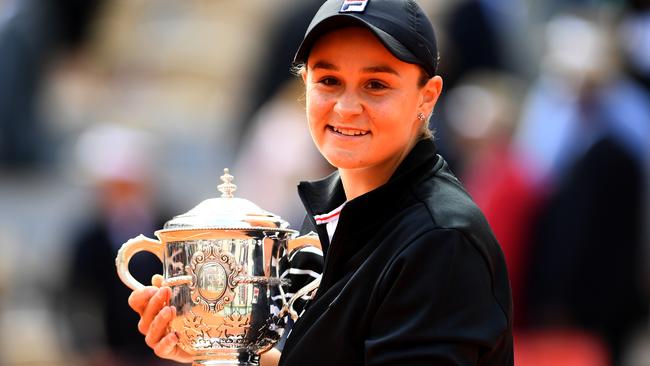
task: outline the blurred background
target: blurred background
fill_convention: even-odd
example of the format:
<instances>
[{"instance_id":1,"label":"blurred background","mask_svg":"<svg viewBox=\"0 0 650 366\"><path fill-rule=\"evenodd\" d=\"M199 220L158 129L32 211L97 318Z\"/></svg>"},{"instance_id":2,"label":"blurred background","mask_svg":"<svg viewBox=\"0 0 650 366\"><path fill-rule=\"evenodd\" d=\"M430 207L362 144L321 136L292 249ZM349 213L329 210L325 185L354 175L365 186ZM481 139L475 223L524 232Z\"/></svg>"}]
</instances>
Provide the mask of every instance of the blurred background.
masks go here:
<instances>
[{"instance_id":1,"label":"blurred background","mask_svg":"<svg viewBox=\"0 0 650 366\"><path fill-rule=\"evenodd\" d=\"M239 188L237 193L299 226L303 215L295 190L298 180L320 178L331 171L312 145L305 122L301 83L289 73L291 57L321 0L0 0L0 365L164 365L145 346L126 302L129 292L117 279L113 262L120 244L141 233L151 236L167 220L216 195L222 169L229 167ZM516 365L650 366L650 264L650 2L646 0L419 0L434 21L439 42L445 90L430 122L442 153L484 211L505 251L514 293ZM135 258L131 272L144 283L162 267L153 256L142 254Z\"/></svg>"}]
</instances>

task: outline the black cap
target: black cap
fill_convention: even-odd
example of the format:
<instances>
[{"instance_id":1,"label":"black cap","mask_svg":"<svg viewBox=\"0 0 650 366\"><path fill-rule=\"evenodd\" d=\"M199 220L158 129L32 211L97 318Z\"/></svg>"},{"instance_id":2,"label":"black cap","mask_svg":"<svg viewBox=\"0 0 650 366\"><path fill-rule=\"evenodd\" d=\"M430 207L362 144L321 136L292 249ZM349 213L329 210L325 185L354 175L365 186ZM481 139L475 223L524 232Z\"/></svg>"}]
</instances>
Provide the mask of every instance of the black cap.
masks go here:
<instances>
[{"instance_id":1,"label":"black cap","mask_svg":"<svg viewBox=\"0 0 650 366\"><path fill-rule=\"evenodd\" d=\"M372 31L390 52L399 59L405 62L421 65L430 77L436 74L438 57L437 46L434 31L430 20L414 0L327 0L318 11L312 20L306 32L303 40L294 58L294 64L305 63L313 45L322 35L333 30L347 26L363 26Z\"/></svg>"}]
</instances>

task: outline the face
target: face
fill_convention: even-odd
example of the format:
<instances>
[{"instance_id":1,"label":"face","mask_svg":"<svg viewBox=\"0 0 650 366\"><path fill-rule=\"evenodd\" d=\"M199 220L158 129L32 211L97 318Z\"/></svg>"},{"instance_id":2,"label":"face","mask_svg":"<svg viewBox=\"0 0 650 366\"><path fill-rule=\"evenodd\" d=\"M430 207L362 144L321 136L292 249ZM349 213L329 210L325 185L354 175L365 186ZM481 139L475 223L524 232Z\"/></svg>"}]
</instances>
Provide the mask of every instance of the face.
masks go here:
<instances>
[{"instance_id":1,"label":"face","mask_svg":"<svg viewBox=\"0 0 650 366\"><path fill-rule=\"evenodd\" d=\"M422 70L416 65L403 62L392 55L370 31L364 28L351 27L333 31L321 37L314 45L310 53L303 77L306 87L306 100L308 123L313 140L323 156L338 169L361 170L390 175L412 148L419 138L423 123L417 117L419 111L426 116L430 114L440 92L441 80L437 76L423 87L418 85Z\"/></svg>"}]
</instances>

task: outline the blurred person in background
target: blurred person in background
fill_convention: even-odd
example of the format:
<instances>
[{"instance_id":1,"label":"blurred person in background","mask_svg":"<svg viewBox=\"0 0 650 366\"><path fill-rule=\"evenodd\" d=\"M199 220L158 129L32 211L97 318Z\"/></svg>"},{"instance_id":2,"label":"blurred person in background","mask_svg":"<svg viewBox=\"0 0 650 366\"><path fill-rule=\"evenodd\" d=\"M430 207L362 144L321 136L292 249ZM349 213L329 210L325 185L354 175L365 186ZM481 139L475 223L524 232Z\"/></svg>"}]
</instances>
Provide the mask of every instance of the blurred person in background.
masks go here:
<instances>
[{"instance_id":1,"label":"blurred person in background","mask_svg":"<svg viewBox=\"0 0 650 366\"><path fill-rule=\"evenodd\" d=\"M580 332L605 345L604 354L610 354L608 364L619 365L627 343L636 328L647 325L648 293L643 280L645 262L643 255L644 185L643 160L647 158L647 135L637 128L650 122L648 94L621 70L611 22L586 9L556 15L548 24L546 30L547 48L540 77L532 86L529 92L517 138L518 151L533 169L537 182L547 187L548 193L535 226L530 268L531 276L527 288L527 324L534 329L566 329Z\"/></svg>"},{"instance_id":2,"label":"blurred person in background","mask_svg":"<svg viewBox=\"0 0 650 366\"><path fill-rule=\"evenodd\" d=\"M618 41L620 42L624 58L623 60L626 72L628 73L648 90L650 91L650 1L646 0L628 0L619 26Z\"/></svg>"},{"instance_id":3,"label":"blurred person in background","mask_svg":"<svg viewBox=\"0 0 650 366\"><path fill-rule=\"evenodd\" d=\"M303 0L284 7L274 25L269 30L263 43L264 48L258 61L249 72L252 76L249 82L250 88L247 92L247 97L239 117L237 136L233 137L241 143L235 144L238 150L235 155L239 154L240 149L244 149L249 146L246 140L257 132L253 131L260 119L259 114L267 103L272 103L277 95L286 95L287 85L295 82L294 77L287 66L292 62L296 45L302 38L303 31L307 26L311 15L315 13L322 3L322 0ZM268 72L268 70L286 70L283 72ZM240 171L238 177L244 171ZM275 207L273 206L261 206L266 207Z\"/></svg>"},{"instance_id":4,"label":"blurred person in background","mask_svg":"<svg viewBox=\"0 0 650 366\"><path fill-rule=\"evenodd\" d=\"M54 150L54 144L44 122L44 116L38 114L38 97L49 68L59 55L73 52L85 43L92 22L105 0L89 0L85 1L69 0L43 1L35 0L13 0L0 5L0 168L27 169L46 162L51 163Z\"/></svg>"},{"instance_id":5,"label":"blurred person in background","mask_svg":"<svg viewBox=\"0 0 650 366\"><path fill-rule=\"evenodd\" d=\"M136 329L130 325L137 324L138 318L126 304L130 291L115 274L115 258L121 245L138 233L152 233L163 225L171 216L164 215L156 199L156 184L153 170L158 164L155 159L156 149L154 138L146 132L116 124L99 124L90 128L80 135L75 151L80 170L96 188L96 207L92 214L84 218L76 225L69 241L70 259L62 309L72 331L72 348L81 359L82 364L95 366L161 364L161 360L153 357ZM149 281L153 275L160 272L161 262L152 255L144 254L132 258L130 272L141 281Z\"/></svg>"},{"instance_id":6,"label":"blurred person in background","mask_svg":"<svg viewBox=\"0 0 650 366\"><path fill-rule=\"evenodd\" d=\"M451 3L446 11L443 26L443 42L444 51L447 56L441 60L441 71L445 76L446 85L452 88L469 73L487 69L522 76L531 70L526 70L530 49L521 46L526 18L526 5L524 1L518 0L458 0ZM516 52L512 50L516 47Z\"/></svg>"},{"instance_id":7,"label":"blurred person in background","mask_svg":"<svg viewBox=\"0 0 650 366\"><path fill-rule=\"evenodd\" d=\"M439 32L441 52L445 57L440 60L440 74L444 76L446 90L451 90L468 75L485 70L490 70L526 80L530 79L532 73L531 50L530 43L526 36L528 32L526 28L528 19L526 2L521 0L457 0L443 3L445 8L439 15L441 27ZM462 164L463 154L447 135L454 136L453 126L447 121L446 104L447 93L443 93L437 112L439 116L434 122L434 128L438 137L438 146L453 169Z\"/></svg>"},{"instance_id":8,"label":"blurred person in background","mask_svg":"<svg viewBox=\"0 0 650 366\"><path fill-rule=\"evenodd\" d=\"M650 222L650 122L648 118L650 114L650 105L648 101L650 97L650 0L631 0L628 4L618 24L618 39L622 53L622 62L625 74L629 75L631 80L626 83L625 93L617 96L616 103L620 105L619 112L623 115L622 119L628 121L630 134L636 136L634 144L637 155L643 163L645 183L644 187L645 199L644 222ZM650 225L644 225L645 229L644 238L646 254L646 288L650 289Z\"/></svg>"},{"instance_id":9,"label":"blurred person in background","mask_svg":"<svg viewBox=\"0 0 650 366\"><path fill-rule=\"evenodd\" d=\"M233 171L237 174L239 191L242 197L246 197L262 207L272 207L274 212L290 223L292 227L300 227L304 218L304 209L299 198L295 193L295 187L301 179L314 179L331 173L333 169L319 153L310 138L303 105L299 99L300 93L304 93L302 84L294 78L286 82L259 110L252 119L248 134L244 139L237 155Z\"/></svg>"},{"instance_id":10,"label":"blurred person in background","mask_svg":"<svg viewBox=\"0 0 650 366\"><path fill-rule=\"evenodd\" d=\"M512 137L519 121L520 101L523 97L526 85L523 81L505 73L491 70L469 72L455 87L449 90L444 101L444 118L449 127L449 143L455 146L459 158L456 170L461 180L474 200L484 213L504 251L513 293L514 327L519 328L525 318L526 305L524 296L527 279L528 258L532 236L531 231L539 203L543 196L543 189L535 185L529 169L512 148Z\"/></svg>"}]
</instances>

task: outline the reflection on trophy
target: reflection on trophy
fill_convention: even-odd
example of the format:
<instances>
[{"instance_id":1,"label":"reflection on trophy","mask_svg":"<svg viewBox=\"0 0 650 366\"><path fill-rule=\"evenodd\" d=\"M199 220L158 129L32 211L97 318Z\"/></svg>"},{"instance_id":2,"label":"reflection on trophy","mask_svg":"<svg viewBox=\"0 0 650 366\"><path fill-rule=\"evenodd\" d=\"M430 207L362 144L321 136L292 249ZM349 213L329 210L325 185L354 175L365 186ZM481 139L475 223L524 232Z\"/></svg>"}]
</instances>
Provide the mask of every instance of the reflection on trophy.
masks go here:
<instances>
[{"instance_id":1,"label":"reflection on trophy","mask_svg":"<svg viewBox=\"0 0 650 366\"><path fill-rule=\"evenodd\" d=\"M132 289L145 287L128 272L128 264L132 256L141 251L148 251L156 255L163 264L164 285L173 289L169 305L176 307L177 316L172 320L170 330L178 333L180 346L194 357L194 365L257 365L259 355L272 347L279 339L284 329L283 315L297 316L292 306L295 300L315 290L319 280L310 283L289 299L284 290L287 284L280 276L281 259L305 246L321 247L316 236L295 237L297 232L288 228L289 224L276 215L261 209L250 201L232 196L237 187L232 183L233 177L226 168L219 189L222 194L220 198L207 199L188 212L173 218L155 233L159 241L141 235L130 240L122 246L116 259L117 272L121 280Z\"/></svg>"}]
</instances>

